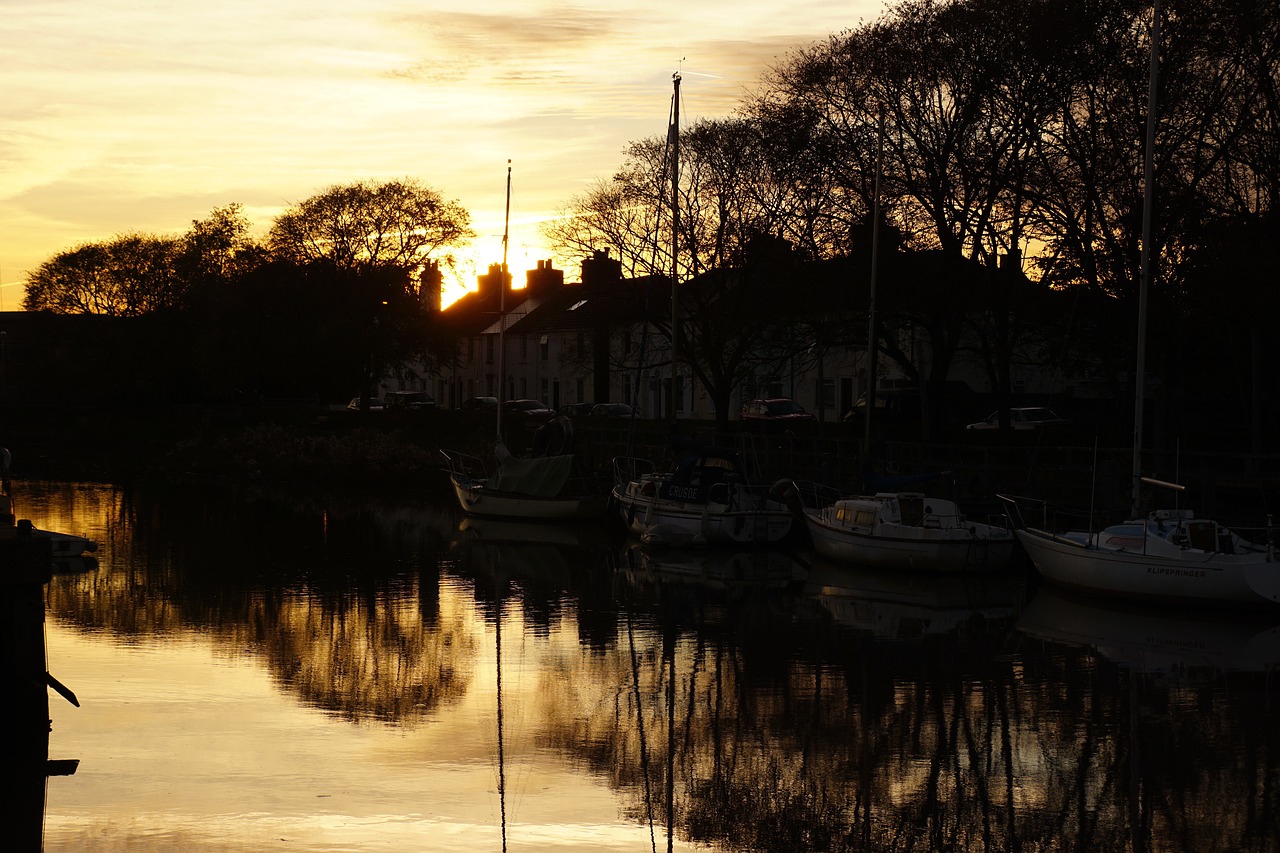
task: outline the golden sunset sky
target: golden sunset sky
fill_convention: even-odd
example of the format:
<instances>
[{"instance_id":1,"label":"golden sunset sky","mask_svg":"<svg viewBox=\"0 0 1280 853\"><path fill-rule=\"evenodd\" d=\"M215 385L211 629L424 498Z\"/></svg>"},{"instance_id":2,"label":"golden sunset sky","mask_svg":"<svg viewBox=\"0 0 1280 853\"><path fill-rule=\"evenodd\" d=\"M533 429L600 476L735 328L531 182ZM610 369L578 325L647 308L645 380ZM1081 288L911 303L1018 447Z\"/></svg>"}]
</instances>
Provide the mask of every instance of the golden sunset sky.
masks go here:
<instances>
[{"instance_id":1,"label":"golden sunset sky","mask_svg":"<svg viewBox=\"0 0 1280 853\"><path fill-rule=\"evenodd\" d=\"M2 0L0 15L0 310L19 310L26 274L60 251L128 232L179 235L216 207L239 202L262 235L282 209L336 184L413 177L468 208L479 237L465 253L464 283L501 257L507 160L514 168L509 263L520 283L524 269L553 254L540 245L538 223L619 165L628 141L665 133L673 71L682 71L682 125L694 119L729 115L765 70L799 47L880 17L886 0L804 0L788 2L581 0L575 3L507 0ZM576 281L580 258L553 258Z\"/></svg>"}]
</instances>

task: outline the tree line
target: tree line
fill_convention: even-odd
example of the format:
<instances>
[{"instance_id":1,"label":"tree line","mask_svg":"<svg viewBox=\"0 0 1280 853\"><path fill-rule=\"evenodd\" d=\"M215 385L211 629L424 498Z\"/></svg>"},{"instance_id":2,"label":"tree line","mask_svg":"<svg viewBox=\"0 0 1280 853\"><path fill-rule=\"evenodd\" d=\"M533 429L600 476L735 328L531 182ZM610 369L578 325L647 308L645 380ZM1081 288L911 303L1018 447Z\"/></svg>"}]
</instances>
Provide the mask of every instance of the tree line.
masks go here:
<instances>
[{"instance_id":1,"label":"tree line","mask_svg":"<svg viewBox=\"0 0 1280 853\"><path fill-rule=\"evenodd\" d=\"M680 239L675 260L660 232L669 225L670 165L665 137L632 142L618 171L571 201L549 231L563 248L611 247L634 276L677 269L681 279L721 280L757 310L714 314L690 310L679 332L690 368L713 389L838 345L865 346L870 240L879 225L880 352L935 398L958 359L982 365L993 392L1008 397L1019 358L1095 382L1117 399L1128 399L1133 379L1153 5L1147 0L901 0L878 19L795 51L775 66L732 118L698 121L680 136ZM1167 417L1211 401L1243 416L1276 399L1275 350L1266 331L1277 308L1275 272L1280 256L1280 5L1262 0L1167 0L1162 4L1154 161L1155 215L1148 368ZM849 258L848 278L826 275L806 294L803 264ZM743 355L745 339L803 341L803 348ZM926 365L900 345L904 328L928 343ZM768 257L772 276L728 275L728 270L750 270Z\"/></svg>"},{"instance_id":2,"label":"tree line","mask_svg":"<svg viewBox=\"0 0 1280 853\"><path fill-rule=\"evenodd\" d=\"M163 387L167 397L190 398L190 402L291 398L334 401L358 390L364 398L381 376L452 357L451 350L431 334L430 318L439 289L431 274L454 261L449 251L473 237L467 210L416 180L408 179L334 186L284 210L262 241L251 238L249 222L238 203L216 209L178 237L128 233L103 242L82 245L49 258L28 277L24 310L132 318L138 343L163 359L131 358L131 365L149 376L138 384Z\"/></svg>"},{"instance_id":3,"label":"tree line","mask_svg":"<svg viewBox=\"0 0 1280 853\"><path fill-rule=\"evenodd\" d=\"M672 258L670 135L630 142L615 173L569 201L544 234L560 256L585 256L607 246L633 277L671 274L703 285L682 289L678 329L659 310L653 319L665 335L676 334L680 359L719 404L763 372L814 366L830 347L866 347L872 233L878 234L879 353L935 399L957 362L980 364L995 394L1011 396L1019 359L1092 382L1125 400L1132 385L1152 25L1157 9L1150 0L900 0L872 21L793 51L777 63L731 117L698 120L680 132L679 235ZM1273 0L1163 0L1153 178L1156 198L1148 369L1166 416L1208 403L1248 417L1276 399L1275 347L1266 331L1278 304L1273 280L1280 258L1280 10ZM286 211L260 246L251 242L239 207L222 208L177 239L130 235L64 252L42 265L29 279L25 308L135 315L196 310L226 337L207 344L253 361L243 366L264 381L330 368L316 355L338 339L364 355L363 371L430 349L412 271L471 237L466 211L417 183L405 181L333 188ZM385 334L387 324L403 325L406 347ZM238 348L237 337L255 337L255 348ZM925 341L923 364L910 339Z\"/></svg>"}]
</instances>

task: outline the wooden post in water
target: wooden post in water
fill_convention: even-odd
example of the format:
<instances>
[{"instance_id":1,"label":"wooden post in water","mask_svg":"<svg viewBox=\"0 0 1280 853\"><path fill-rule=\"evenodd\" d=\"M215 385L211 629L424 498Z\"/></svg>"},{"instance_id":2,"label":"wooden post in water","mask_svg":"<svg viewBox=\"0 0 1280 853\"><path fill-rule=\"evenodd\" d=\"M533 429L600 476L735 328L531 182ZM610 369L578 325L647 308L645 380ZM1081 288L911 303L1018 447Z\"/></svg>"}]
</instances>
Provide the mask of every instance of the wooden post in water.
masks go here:
<instances>
[{"instance_id":1,"label":"wooden post in water","mask_svg":"<svg viewBox=\"0 0 1280 853\"><path fill-rule=\"evenodd\" d=\"M74 773L74 762L49 762L48 753L50 727L48 687L53 681L47 672L44 633L44 587L52 578L52 544L49 538L34 531L29 520L0 526L0 680L6 685L5 698L0 705L0 728L7 740L5 774L8 791L0 817L12 850L43 850L43 825L47 776Z\"/></svg>"}]
</instances>

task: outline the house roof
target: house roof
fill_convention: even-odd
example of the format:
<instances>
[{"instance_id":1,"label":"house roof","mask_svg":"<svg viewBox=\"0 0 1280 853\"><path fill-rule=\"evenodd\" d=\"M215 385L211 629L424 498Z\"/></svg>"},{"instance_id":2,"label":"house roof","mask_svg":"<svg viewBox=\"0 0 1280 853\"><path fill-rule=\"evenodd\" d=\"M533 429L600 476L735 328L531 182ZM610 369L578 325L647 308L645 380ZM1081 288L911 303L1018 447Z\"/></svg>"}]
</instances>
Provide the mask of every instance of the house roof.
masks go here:
<instances>
[{"instance_id":1,"label":"house roof","mask_svg":"<svg viewBox=\"0 0 1280 853\"><path fill-rule=\"evenodd\" d=\"M527 289L508 290L504 301L499 293L482 293L474 291L466 293L441 312L442 321L458 334L465 336L482 334L491 326L496 324L504 308L509 318L514 314L529 310L523 306L528 299Z\"/></svg>"},{"instance_id":2,"label":"house roof","mask_svg":"<svg viewBox=\"0 0 1280 853\"><path fill-rule=\"evenodd\" d=\"M642 322L647 317L669 317L670 288L665 278L644 277L614 282L607 287L585 287L581 285L567 285L549 294L520 319L508 327L508 331L520 334L537 334L590 329Z\"/></svg>"}]
</instances>

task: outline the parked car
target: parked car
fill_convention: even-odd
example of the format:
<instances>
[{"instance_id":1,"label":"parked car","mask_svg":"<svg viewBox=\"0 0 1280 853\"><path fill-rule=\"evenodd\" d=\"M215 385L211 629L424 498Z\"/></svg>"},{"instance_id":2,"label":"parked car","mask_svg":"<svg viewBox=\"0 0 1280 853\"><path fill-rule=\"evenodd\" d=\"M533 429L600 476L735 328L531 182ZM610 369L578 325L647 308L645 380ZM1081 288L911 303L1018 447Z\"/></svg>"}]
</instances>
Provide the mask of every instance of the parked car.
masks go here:
<instances>
[{"instance_id":1,"label":"parked car","mask_svg":"<svg viewBox=\"0 0 1280 853\"><path fill-rule=\"evenodd\" d=\"M1045 407L1021 407L1009 409L1009 420L1011 428L1015 430L1032 430L1045 427L1066 425L1070 424L1070 420L1060 416L1050 409ZM995 411L982 421L968 424L966 430L994 430L999 428L1000 412Z\"/></svg>"},{"instance_id":2,"label":"parked car","mask_svg":"<svg viewBox=\"0 0 1280 853\"><path fill-rule=\"evenodd\" d=\"M816 419L814 415L806 410L796 402L788 398L769 398L749 401L743 405L740 416L742 420L785 421L785 422L812 421Z\"/></svg>"},{"instance_id":3,"label":"parked car","mask_svg":"<svg viewBox=\"0 0 1280 853\"><path fill-rule=\"evenodd\" d=\"M573 403L562 406L560 410L560 414L571 416L589 415L597 404L580 402L578 403Z\"/></svg>"},{"instance_id":4,"label":"parked car","mask_svg":"<svg viewBox=\"0 0 1280 853\"><path fill-rule=\"evenodd\" d=\"M368 400L368 411L382 411L384 408L382 401L372 397ZM350 401L347 406L347 410L360 411L360 397L357 396Z\"/></svg>"},{"instance_id":5,"label":"parked car","mask_svg":"<svg viewBox=\"0 0 1280 853\"><path fill-rule=\"evenodd\" d=\"M518 414L528 417L552 417L557 413L541 401L530 399L507 400L503 404L503 412Z\"/></svg>"},{"instance_id":6,"label":"parked car","mask_svg":"<svg viewBox=\"0 0 1280 853\"><path fill-rule=\"evenodd\" d=\"M624 417L631 418L634 414L634 408L628 404L620 403L604 403L595 405L590 412L590 417Z\"/></svg>"},{"instance_id":7,"label":"parked car","mask_svg":"<svg viewBox=\"0 0 1280 853\"><path fill-rule=\"evenodd\" d=\"M470 398L464 401L459 408L463 410L490 410L498 408L498 398L491 396L481 396Z\"/></svg>"},{"instance_id":8,"label":"parked car","mask_svg":"<svg viewBox=\"0 0 1280 853\"><path fill-rule=\"evenodd\" d=\"M417 411L437 408L437 404L434 398L429 393L422 391L396 391L385 394L382 402L386 409L401 409L411 411Z\"/></svg>"}]
</instances>

